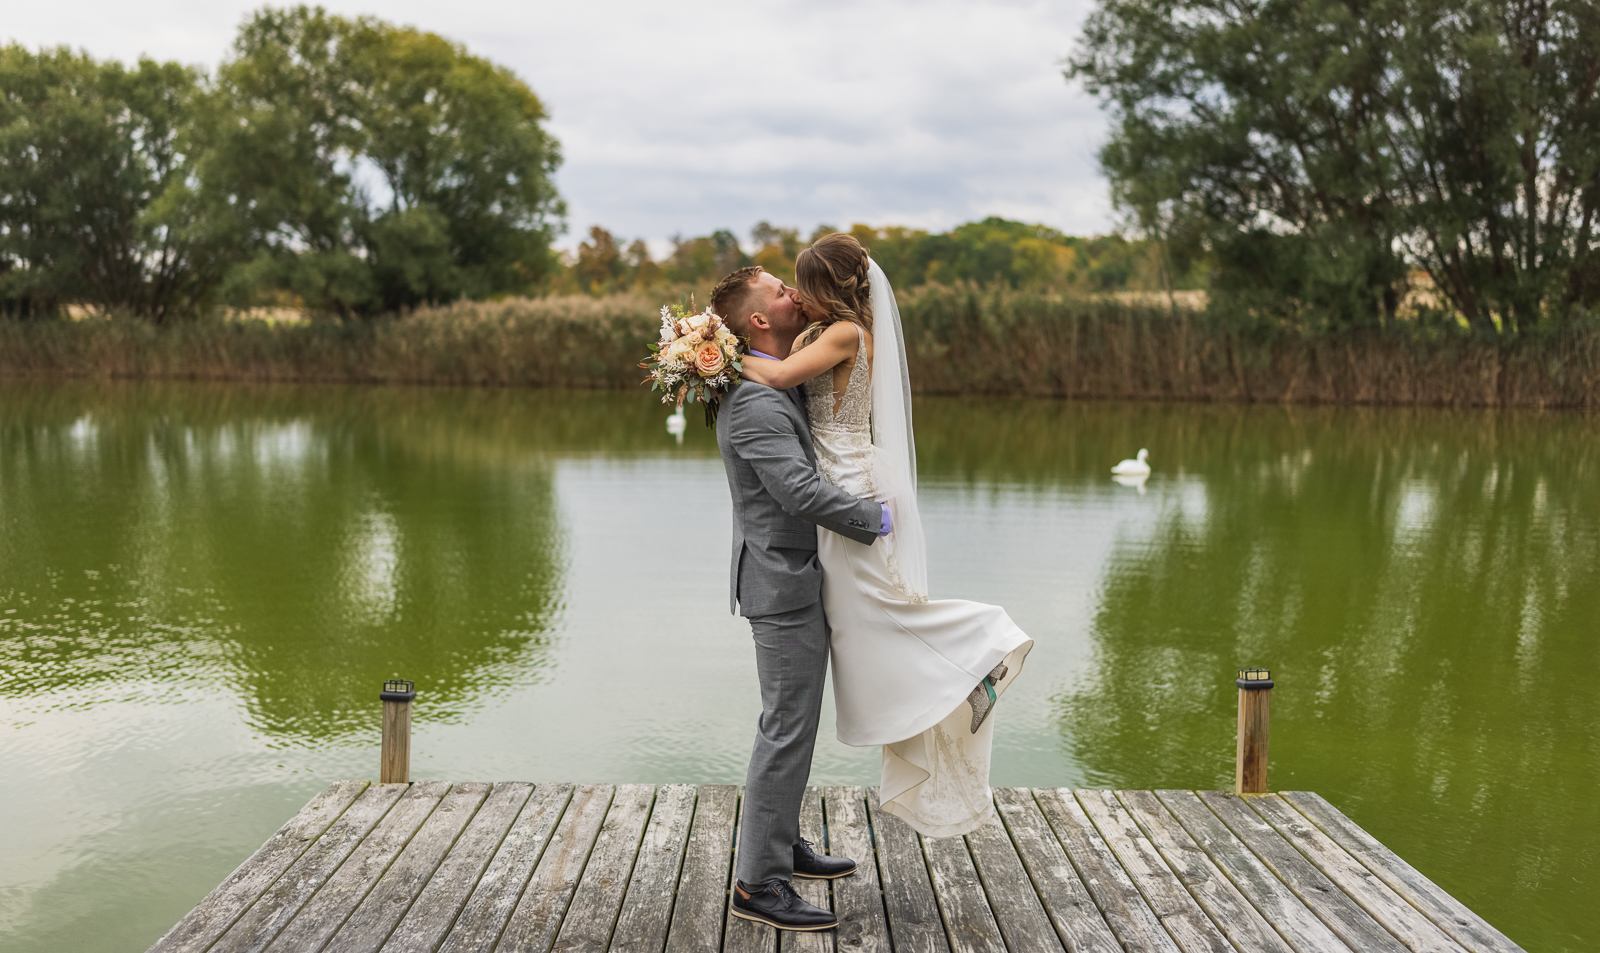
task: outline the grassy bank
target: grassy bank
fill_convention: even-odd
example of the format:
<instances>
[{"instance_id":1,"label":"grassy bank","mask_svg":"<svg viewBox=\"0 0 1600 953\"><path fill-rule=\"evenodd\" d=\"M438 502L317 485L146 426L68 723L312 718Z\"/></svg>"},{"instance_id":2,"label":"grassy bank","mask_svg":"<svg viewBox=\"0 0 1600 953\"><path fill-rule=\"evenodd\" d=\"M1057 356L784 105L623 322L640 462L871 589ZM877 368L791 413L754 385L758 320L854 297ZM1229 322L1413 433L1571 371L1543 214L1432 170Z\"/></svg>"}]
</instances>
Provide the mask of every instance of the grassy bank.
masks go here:
<instances>
[{"instance_id":1,"label":"grassy bank","mask_svg":"<svg viewBox=\"0 0 1600 953\"><path fill-rule=\"evenodd\" d=\"M1228 401L1475 406L1595 407L1600 404L1600 332L1589 326L1507 344L1478 341L1458 332L1405 330L1317 336L1257 327L1245 330L1212 314L1032 292L926 288L902 296L914 386L924 393ZM462 304L369 323L220 321L157 326L126 320L39 322L0 321L0 375L632 388L643 375L636 365L657 327L655 296L622 294L599 298L580 296Z\"/></svg>"}]
</instances>

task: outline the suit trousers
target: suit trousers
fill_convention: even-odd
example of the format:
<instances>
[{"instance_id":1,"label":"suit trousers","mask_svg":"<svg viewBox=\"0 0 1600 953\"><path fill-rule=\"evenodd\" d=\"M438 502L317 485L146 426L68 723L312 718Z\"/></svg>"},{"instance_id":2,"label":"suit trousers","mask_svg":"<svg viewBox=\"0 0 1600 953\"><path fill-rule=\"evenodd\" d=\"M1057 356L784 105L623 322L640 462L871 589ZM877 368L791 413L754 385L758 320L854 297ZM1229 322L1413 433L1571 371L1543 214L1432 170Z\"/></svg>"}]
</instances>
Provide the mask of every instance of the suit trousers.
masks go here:
<instances>
[{"instance_id":1,"label":"suit trousers","mask_svg":"<svg viewBox=\"0 0 1600 953\"><path fill-rule=\"evenodd\" d=\"M748 770L741 815L736 874L739 880L752 886L776 879L792 879L794 846L799 840L799 815L808 782L819 721L829 655L829 634L821 601L798 609L751 619L763 707Z\"/></svg>"}]
</instances>

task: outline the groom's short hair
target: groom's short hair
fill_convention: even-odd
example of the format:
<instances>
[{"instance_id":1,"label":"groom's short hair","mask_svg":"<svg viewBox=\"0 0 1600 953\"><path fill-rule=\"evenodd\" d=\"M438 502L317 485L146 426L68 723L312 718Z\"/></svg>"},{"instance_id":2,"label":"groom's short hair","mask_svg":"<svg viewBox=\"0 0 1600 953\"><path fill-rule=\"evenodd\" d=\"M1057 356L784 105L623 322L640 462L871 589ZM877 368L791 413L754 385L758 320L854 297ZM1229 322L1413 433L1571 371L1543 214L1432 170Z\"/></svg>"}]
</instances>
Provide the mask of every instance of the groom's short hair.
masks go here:
<instances>
[{"instance_id":1,"label":"groom's short hair","mask_svg":"<svg viewBox=\"0 0 1600 953\"><path fill-rule=\"evenodd\" d=\"M737 335L748 337L750 330L750 319L754 311L755 289L752 284L764 270L760 265L740 267L722 279L714 288L711 295L711 307Z\"/></svg>"}]
</instances>

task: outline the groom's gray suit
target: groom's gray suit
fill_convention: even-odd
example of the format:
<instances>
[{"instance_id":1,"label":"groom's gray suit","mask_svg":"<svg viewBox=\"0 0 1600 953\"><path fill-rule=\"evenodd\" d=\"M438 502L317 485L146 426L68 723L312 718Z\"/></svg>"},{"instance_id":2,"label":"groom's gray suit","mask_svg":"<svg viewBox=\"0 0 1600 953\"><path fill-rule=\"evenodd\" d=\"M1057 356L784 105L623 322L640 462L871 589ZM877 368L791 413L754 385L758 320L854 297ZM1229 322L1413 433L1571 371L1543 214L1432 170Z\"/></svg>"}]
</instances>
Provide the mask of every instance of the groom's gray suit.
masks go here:
<instances>
[{"instance_id":1,"label":"groom's gray suit","mask_svg":"<svg viewBox=\"0 0 1600 953\"><path fill-rule=\"evenodd\" d=\"M744 792L736 876L750 886L792 877L793 847L799 839L798 818L810 769L828 661L828 630L821 602L822 571L817 555L816 524L867 545L878 537L882 510L876 501L859 499L825 481L819 474L803 403L797 390L781 391L747 381L725 396L716 426L733 503L731 609L748 618L752 626L763 705Z\"/></svg>"}]
</instances>

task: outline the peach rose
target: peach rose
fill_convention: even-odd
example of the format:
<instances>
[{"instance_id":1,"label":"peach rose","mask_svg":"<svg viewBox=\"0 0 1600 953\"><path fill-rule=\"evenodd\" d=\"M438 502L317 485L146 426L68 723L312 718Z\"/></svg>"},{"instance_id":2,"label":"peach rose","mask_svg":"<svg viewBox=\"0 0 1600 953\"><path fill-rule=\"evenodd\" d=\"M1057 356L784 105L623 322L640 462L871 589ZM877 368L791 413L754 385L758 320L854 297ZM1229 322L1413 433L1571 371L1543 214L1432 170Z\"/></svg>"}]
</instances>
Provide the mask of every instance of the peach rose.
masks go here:
<instances>
[{"instance_id":1,"label":"peach rose","mask_svg":"<svg viewBox=\"0 0 1600 953\"><path fill-rule=\"evenodd\" d=\"M726 365L727 361L722 349L714 344L708 343L699 347L695 355L695 365L698 372L703 376L712 376L723 370Z\"/></svg>"}]
</instances>

